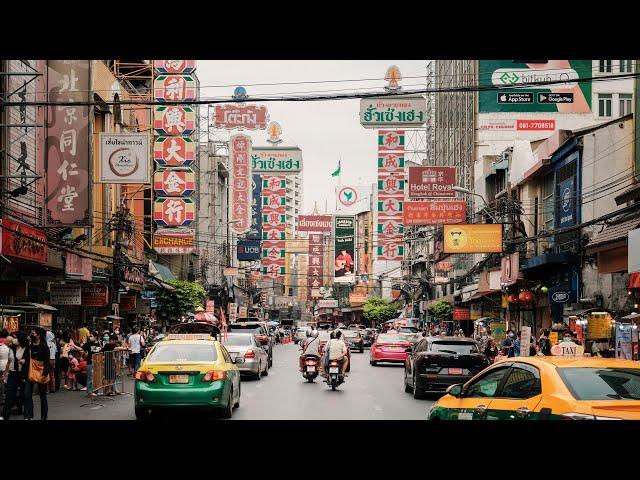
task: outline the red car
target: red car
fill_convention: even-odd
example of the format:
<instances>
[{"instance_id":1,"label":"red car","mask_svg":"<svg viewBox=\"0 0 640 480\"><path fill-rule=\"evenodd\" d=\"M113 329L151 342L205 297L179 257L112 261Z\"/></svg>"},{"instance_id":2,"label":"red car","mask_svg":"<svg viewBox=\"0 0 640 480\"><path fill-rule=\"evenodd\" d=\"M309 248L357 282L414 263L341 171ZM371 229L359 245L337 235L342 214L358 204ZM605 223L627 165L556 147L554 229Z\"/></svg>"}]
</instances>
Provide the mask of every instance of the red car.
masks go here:
<instances>
[{"instance_id":1,"label":"red car","mask_svg":"<svg viewBox=\"0 0 640 480\"><path fill-rule=\"evenodd\" d=\"M411 346L411 342L407 341L397 334L385 334L381 333L377 337L370 350L370 363L372 366L376 366L378 362L382 362L405 363L407 356L406 350Z\"/></svg>"}]
</instances>

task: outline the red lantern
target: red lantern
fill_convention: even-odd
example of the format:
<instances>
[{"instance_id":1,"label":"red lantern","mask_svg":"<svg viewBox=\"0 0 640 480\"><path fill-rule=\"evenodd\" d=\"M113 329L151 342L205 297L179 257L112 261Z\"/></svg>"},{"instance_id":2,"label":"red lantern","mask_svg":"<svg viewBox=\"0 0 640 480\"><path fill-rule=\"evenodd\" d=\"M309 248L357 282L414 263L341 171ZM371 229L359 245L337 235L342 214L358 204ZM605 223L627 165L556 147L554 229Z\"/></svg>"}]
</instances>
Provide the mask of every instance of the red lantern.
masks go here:
<instances>
[{"instance_id":1,"label":"red lantern","mask_svg":"<svg viewBox=\"0 0 640 480\"><path fill-rule=\"evenodd\" d=\"M515 304L516 304L519 302L519 298L517 294L510 294L507 298L508 303Z\"/></svg>"},{"instance_id":2,"label":"red lantern","mask_svg":"<svg viewBox=\"0 0 640 480\"><path fill-rule=\"evenodd\" d=\"M520 292L518 297L520 301L524 303L528 303L532 302L534 297L532 292L527 290L524 290Z\"/></svg>"}]
</instances>

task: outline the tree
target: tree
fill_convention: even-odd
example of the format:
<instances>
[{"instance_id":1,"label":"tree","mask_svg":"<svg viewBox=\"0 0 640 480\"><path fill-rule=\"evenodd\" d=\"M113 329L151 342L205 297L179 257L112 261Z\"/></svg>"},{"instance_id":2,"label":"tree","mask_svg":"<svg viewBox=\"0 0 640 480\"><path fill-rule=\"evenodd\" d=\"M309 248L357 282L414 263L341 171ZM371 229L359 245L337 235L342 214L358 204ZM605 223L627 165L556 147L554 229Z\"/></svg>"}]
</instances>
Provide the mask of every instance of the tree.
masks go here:
<instances>
[{"instance_id":1,"label":"tree","mask_svg":"<svg viewBox=\"0 0 640 480\"><path fill-rule=\"evenodd\" d=\"M450 321L452 318L453 309L450 303L445 300L440 300L440 301L433 303L428 309L430 315L441 321Z\"/></svg>"},{"instance_id":2,"label":"tree","mask_svg":"<svg viewBox=\"0 0 640 480\"><path fill-rule=\"evenodd\" d=\"M389 301L380 297L371 297L366 300L363 310L364 316L372 325L376 324L380 324L397 316L396 307Z\"/></svg>"},{"instance_id":3,"label":"tree","mask_svg":"<svg viewBox=\"0 0 640 480\"><path fill-rule=\"evenodd\" d=\"M196 307L202 307L202 303L206 293L205 289L199 284L194 282L179 280L173 280L168 283L176 288L172 291L162 290L157 294L158 312L166 319L171 320L175 320L189 311L193 311Z\"/></svg>"}]
</instances>

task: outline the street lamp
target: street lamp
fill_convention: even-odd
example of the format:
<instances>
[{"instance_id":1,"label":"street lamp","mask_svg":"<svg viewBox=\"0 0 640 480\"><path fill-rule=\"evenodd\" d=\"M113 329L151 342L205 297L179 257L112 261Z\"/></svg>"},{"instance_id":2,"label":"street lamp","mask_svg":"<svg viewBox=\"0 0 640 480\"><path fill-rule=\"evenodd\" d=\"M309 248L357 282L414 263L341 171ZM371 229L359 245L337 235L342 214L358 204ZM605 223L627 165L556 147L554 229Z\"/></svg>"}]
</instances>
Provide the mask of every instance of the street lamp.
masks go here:
<instances>
[{"instance_id":1,"label":"street lamp","mask_svg":"<svg viewBox=\"0 0 640 480\"><path fill-rule=\"evenodd\" d=\"M498 221L489 210L489 206L487 201L486 201L485 197L480 194L473 192L466 188L458 186L452 186L454 191L479 197L482 199L486 208L486 211L489 216L495 223L499 223Z\"/></svg>"}]
</instances>

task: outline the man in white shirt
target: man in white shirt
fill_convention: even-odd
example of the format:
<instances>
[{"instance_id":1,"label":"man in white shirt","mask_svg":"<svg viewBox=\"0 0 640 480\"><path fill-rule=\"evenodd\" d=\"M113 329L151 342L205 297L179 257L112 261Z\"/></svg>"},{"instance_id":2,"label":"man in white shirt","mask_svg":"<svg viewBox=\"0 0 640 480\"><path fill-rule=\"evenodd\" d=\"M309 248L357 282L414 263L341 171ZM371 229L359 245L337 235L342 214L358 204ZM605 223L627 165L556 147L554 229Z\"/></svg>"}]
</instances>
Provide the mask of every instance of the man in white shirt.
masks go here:
<instances>
[{"instance_id":1,"label":"man in white shirt","mask_svg":"<svg viewBox=\"0 0 640 480\"><path fill-rule=\"evenodd\" d=\"M141 353L141 347L145 347L145 342L143 337L139 334L139 329L137 326L133 328L133 334L129 338L129 345L131 353L131 358L133 369L134 375L140 367Z\"/></svg>"},{"instance_id":2,"label":"man in white shirt","mask_svg":"<svg viewBox=\"0 0 640 480\"><path fill-rule=\"evenodd\" d=\"M334 360L338 360L342 362L342 372L344 376L348 376L346 375L348 364L347 349L346 345L341 338L343 333L339 330L335 330L335 339L330 339L327 344L326 348L328 348L329 354L329 361Z\"/></svg>"},{"instance_id":3,"label":"man in white shirt","mask_svg":"<svg viewBox=\"0 0 640 480\"><path fill-rule=\"evenodd\" d=\"M8 373L10 355L11 349L6 345L5 341L8 336L8 333L5 329L0 332L0 400L5 401L4 392L5 388L4 387Z\"/></svg>"}]
</instances>

